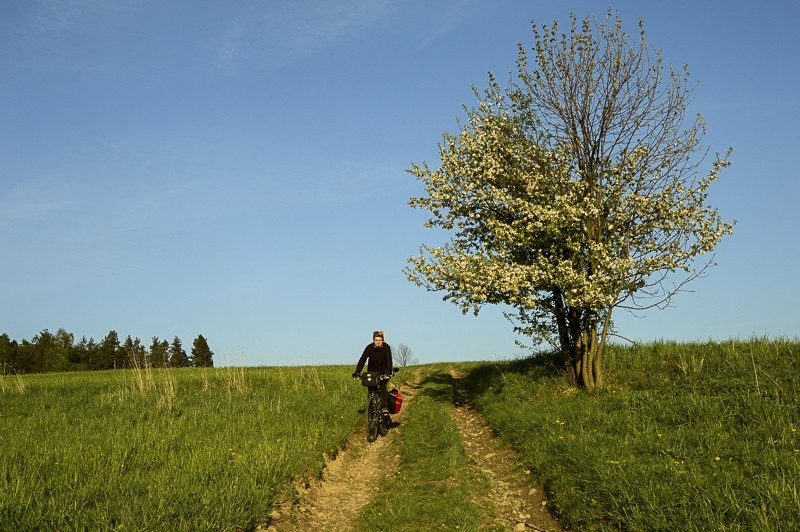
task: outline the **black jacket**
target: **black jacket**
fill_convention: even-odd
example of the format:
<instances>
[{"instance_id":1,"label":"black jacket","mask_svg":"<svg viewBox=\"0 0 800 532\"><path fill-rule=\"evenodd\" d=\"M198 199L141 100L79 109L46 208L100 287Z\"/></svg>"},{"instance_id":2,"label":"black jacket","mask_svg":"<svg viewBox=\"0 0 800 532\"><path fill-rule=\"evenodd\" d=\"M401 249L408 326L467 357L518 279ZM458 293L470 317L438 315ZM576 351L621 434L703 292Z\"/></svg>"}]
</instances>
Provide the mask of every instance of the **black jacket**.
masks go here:
<instances>
[{"instance_id":1,"label":"black jacket","mask_svg":"<svg viewBox=\"0 0 800 532\"><path fill-rule=\"evenodd\" d=\"M375 371L384 374L392 372L392 355L390 346L384 342L381 348L376 348L374 343L369 343L365 348L360 358L356 368L356 373L360 373L368 359L367 367L367 371Z\"/></svg>"}]
</instances>

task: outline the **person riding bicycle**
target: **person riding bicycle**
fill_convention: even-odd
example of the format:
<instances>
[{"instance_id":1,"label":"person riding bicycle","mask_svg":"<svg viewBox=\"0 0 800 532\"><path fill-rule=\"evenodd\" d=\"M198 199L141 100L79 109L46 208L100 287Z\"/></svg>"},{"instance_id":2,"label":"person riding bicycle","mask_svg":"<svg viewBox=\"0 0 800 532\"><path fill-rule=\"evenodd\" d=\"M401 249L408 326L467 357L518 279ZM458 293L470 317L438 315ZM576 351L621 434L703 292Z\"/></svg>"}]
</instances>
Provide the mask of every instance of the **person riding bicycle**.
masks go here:
<instances>
[{"instance_id":1,"label":"person riding bicycle","mask_svg":"<svg viewBox=\"0 0 800 532\"><path fill-rule=\"evenodd\" d=\"M382 330L373 331L373 342L366 346L359 360L355 371L351 376L356 380L361 378L360 374L366 362L368 371L378 372L382 374L379 386L380 392L382 413L386 415L389 413L387 405L388 401L388 396L387 383L392 374L393 369L391 348L384 340L384 334Z\"/></svg>"}]
</instances>

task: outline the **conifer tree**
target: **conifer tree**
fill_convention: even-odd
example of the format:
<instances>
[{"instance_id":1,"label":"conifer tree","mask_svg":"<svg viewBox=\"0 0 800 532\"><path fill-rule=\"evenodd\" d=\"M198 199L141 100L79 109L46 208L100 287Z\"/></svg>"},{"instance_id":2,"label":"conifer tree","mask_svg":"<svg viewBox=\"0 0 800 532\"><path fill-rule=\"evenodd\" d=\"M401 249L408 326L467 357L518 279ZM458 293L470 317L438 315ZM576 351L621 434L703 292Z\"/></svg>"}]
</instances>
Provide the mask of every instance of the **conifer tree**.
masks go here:
<instances>
[{"instance_id":1,"label":"conifer tree","mask_svg":"<svg viewBox=\"0 0 800 532\"><path fill-rule=\"evenodd\" d=\"M47 366L50 355L53 350L55 342L55 336L47 329L43 329L41 332L34 336L26 348L30 349L31 363L30 372L43 372L48 370Z\"/></svg>"},{"instance_id":2,"label":"conifer tree","mask_svg":"<svg viewBox=\"0 0 800 532\"><path fill-rule=\"evenodd\" d=\"M139 338L132 339L130 335L128 335L123 346L123 350L125 357L125 366L128 367L141 368L145 366L146 362L146 350Z\"/></svg>"},{"instance_id":3,"label":"conifer tree","mask_svg":"<svg viewBox=\"0 0 800 532\"><path fill-rule=\"evenodd\" d=\"M195 339L191 350L192 356L192 365L195 367L213 367L213 353L210 349L206 339L200 333L196 339Z\"/></svg>"},{"instance_id":4,"label":"conifer tree","mask_svg":"<svg viewBox=\"0 0 800 532\"><path fill-rule=\"evenodd\" d=\"M166 340L160 341L158 337L154 335L150 348L150 355L149 359L151 368L164 368L168 366L168 355L169 344Z\"/></svg>"},{"instance_id":5,"label":"conifer tree","mask_svg":"<svg viewBox=\"0 0 800 532\"><path fill-rule=\"evenodd\" d=\"M181 340L176 336L175 336L169 348L169 363L170 367L180 368L183 367L189 367L190 365L189 359L185 350L183 349Z\"/></svg>"},{"instance_id":6,"label":"conifer tree","mask_svg":"<svg viewBox=\"0 0 800 532\"><path fill-rule=\"evenodd\" d=\"M94 369L116 369L122 365L118 359L120 355L121 349L118 335L115 330L111 330L100 343L97 350L97 362Z\"/></svg>"},{"instance_id":7,"label":"conifer tree","mask_svg":"<svg viewBox=\"0 0 800 532\"><path fill-rule=\"evenodd\" d=\"M35 368L34 355L35 345L28 340L23 338L21 342L19 343L14 364L14 372L18 374L22 374L39 371L39 370Z\"/></svg>"},{"instance_id":8,"label":"conifer tree","mask_svg":"<svg viewBox=\"0 0 800 532\"><path fill-rule=\"evenodd\" d=\"M83 370L92 370L92 360L96 346L94 340L90 338L88 341L84 334L74 348L74 356L76 360L77 368Z\"/></svg>"},{"instance_id":9,"label":"conifer tree","mask_svg":"<svg viewBox=\"0 0 800 532\"><path fill-rule=\"evenodd\" d=\"M15 372L15 364L17 356L18 346L17 342L9 337L7 333L0 334L0 375L10 374Z\"/></svg>"}]
</instances>

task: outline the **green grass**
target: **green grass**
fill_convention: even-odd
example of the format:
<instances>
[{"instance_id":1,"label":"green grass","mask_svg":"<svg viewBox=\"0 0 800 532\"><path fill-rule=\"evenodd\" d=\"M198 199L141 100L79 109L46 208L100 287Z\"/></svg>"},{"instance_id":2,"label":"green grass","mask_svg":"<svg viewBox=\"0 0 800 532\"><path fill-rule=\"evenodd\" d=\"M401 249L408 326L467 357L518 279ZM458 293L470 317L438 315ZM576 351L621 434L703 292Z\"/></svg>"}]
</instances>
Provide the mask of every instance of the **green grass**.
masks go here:
<instances>
[{"instance_id":1,"label":"green grass","mask_svg":"<svg viewBox=\"0 0 800 532\"><path fill-rule=\"evenodd\" d=\"M324 454L342 446L350 433L362 426L362 389L349 379L349 368L325 367L321 368L228 368L184 370L155 370L33 375L0 379L0 527L7 530L191 530L252 529L264 521L279 497L288 493L291 478L320 472Z\"/></svg>"},{"instance_id":2,"label":"green grass","mask_svg":"<svg viewBox=\"0 0 800 532\"><path fill-rule=\"evenodd\" d=\"M756 341L697 344L658 343L632 348L612 347L607 354L608 385L603 389L590 392L568 389L550 357L479 366L470 374L477 404L497 431L519 450L526 466L543 482L564 523L576 528L622 528L632 530L795 530L800 528L800 341Z\"/></svg>"},{"instance_id":3,"label":"green grass","mask_svg":"<svg viewBox=\"0 0 800 532\"><path fill-rule=\"evenodd\" d=\"M436 529L457 530L479 530L484 510L471 501L475 492L486 487L486 480L471 469L465 456L461 437L450 414L453 401L452 379L441 366L432 368L426 368L421 389L417 390L414 399L408 404L408 411L397 431L395 443L400 457L399 469L383 481L375 501L365 508L357 528L361 530L432 530Z\"/></svg>"},{"instance_id":4,"label":"green grass","mask_svg":"<svg viewBox=\"0 0 800 532\"><path fill-rule=\"evenodd\" d=\"M268 521L267 517L281 497L294 496L291 479L320 473L324 454L339 450L354 431L363 431L364 389L349 378L350 367L314 368L228 368L181 370L138 370L0 377L0 530L251 530ZM543 483L563 523L574 529L676 530L797 530L800 520L800 341L755 340L699 344L655 343L634 348L610 347L605 363L607 387L589 392L567 388L552 357L497 363L462 364L459 369L469 371L474 401L500 435L518 450L523 464ZM358 521L361 529L479 529L492 510L475 503L487 480L471 469L449 411L453 401L452 381L443 365L421 367L422 384L394 436L401 465L386 480Z\"/></svg>"}]
</instances>

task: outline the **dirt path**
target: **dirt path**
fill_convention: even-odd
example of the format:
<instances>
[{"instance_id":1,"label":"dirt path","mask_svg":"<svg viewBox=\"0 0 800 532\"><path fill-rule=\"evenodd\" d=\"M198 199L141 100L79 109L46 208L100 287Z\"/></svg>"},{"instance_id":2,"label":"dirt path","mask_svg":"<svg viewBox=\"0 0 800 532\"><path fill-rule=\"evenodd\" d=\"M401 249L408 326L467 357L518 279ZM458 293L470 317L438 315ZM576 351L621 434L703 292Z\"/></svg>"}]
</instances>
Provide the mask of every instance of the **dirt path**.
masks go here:
<instances>
[{"instance_id":1,"label":"dirt path","mask_svg":"<svg viewBox=\"0 0 800 532\"><path fill-rule=\"evenodd\" d=\"M454 387L456 394L456 403L453 409L453 418L462 435L467 456L477 469L490 480L490 488L477 502L490 502L496 510L496 518L494 523L486 523L487 527L498 527L507 530L563 531L559 524L550 514L547 508L547 501L541 488L534 488L524 481L524 473L515 465L517 461L515 452L501 443L483 419L470 405L470 399L464 376L453 371Z\"/></svg>"},{"instance_id":2,"label":"dirt path","mask_svg":"<svg viewBox=\"0 0 800 532\"><path fill-rule=\"evenodd\" d=\"M267 531L323 530L346 531L355 530L360 511L373 500L381 479L387 472L396 470L399 458L393 449L393 441L397 430L391 430L389 435L369 444L363 431L356 432L350 439L345 449L326 463L321 480L296 484L299 497L296 503L288 502L270 516L272 521ZM524 475L515 465L515 454L496 438L492 430L470 405L469 395L463 375L452 372L456 400L452 411L453 419L462 435L467 457L481 473L489 479L490 490L478 495L477 504L491 504L495 509L495 520L483 524L488 529L550 531L563 530L547 511L547 502L541 489L532 488L525 482ZM400 387L404 400L404 407L400 414L392 417L396 424L402 422L418 385L408 384ZM373 467L377 463L386 463L388 467L381 469Z\"/></svg>"},{"instance_id":3,"label":"dirt path","mask_svg":"<svg viewBox=\"0 0 800 532\"><path fill-rule=\"evenodd\" d=\"M293 505L287 504L270 516L273 522L267 531L311 530L354 531L360 511L374 499L374 494L379 489L379 479L388 472L396 470L399 457L393 452L392 443L396 433L396 425L401 423L407 411L407 403L412 400L415 386L404 385L399 387L405 403L401 412L393 417L393 428L386 437L379 437L373 444L367 443L365 431L359 431L351 436L345 448L333 459L326 462L321 480L296 485L299 495L299 502ZM376 463L387 464L381 469L374 467Z\"/></svg>"},{"instance_id":4,"label":"dirt path","mask_svg":"<svg viewBox=\"0 0 800 532\"><path fill-rule=\"evenodd\" d=\"M392 435L391 431L389 436L379 439L373 444L367 444L364 434L358 433L351 438L347 449L326 464L322 479L305 486L298 486L300 501L297 506L286 508L271 516L276 522L267 530L332 530L341 531L354 530L358 516L364 506L372 500L380 478L387 471L376 468L374 464L390 461L389 467L393 468L397 458L390 453Z\"/></svg>"}]
</instances>

